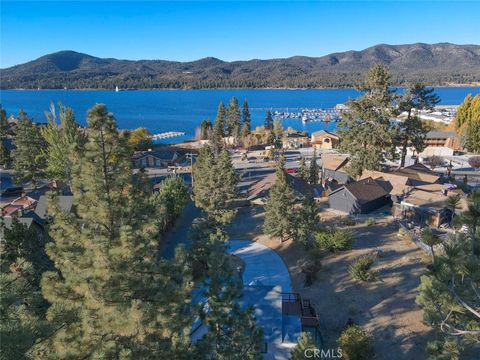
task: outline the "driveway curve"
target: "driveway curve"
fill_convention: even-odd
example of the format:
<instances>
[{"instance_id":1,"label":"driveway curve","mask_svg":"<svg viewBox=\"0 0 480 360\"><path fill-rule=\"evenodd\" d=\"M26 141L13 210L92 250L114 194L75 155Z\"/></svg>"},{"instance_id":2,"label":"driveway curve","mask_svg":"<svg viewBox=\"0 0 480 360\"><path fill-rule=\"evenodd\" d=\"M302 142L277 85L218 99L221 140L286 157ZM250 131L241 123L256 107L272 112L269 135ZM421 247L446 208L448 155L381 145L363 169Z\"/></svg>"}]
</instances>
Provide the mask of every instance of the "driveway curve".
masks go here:
<instances>
[{"instance_id":1,"label":"driveway curve","mask_svg":"<svg viewBox=\"0 0 480 360\"><path fill-rule=\"evenodd\" d=\"M230 240L228 243L228 252L233 255L237 256L243 260L245 264L245 268L243 274L243 282L245 286L252 285L281 286L281 292L292 292L292 287L289 273L285 264L279 255L275 251L260 243L247 240Z\"/></svg>"}]
</instances>

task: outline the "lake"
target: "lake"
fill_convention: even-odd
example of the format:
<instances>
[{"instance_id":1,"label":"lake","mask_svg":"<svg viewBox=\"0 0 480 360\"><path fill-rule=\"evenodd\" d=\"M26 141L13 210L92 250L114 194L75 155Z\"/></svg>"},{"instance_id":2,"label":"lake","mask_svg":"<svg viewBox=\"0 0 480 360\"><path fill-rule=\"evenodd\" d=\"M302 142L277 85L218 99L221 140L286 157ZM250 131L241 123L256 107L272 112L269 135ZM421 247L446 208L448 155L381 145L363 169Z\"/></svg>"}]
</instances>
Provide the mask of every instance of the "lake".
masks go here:
<instances>
[{"instance_id":1,"label":"lake","mask_svg":"<svg viewBox=\"0 0 480 360\"><path fill-rule=\"evenodd\" d=\"M8 115L17 113L23 108L36 122L45 122L44 112L48 110L52 101L55 105L59 102L74 109L78 122L85 126L87 110L96 103L104 103L115 116L119 128L132 129L138 127L146 127L153 133L172 131L186 132L185 136L168 139L171 142L180 141L193 138L196 128L202 119L210 118L213 122L220 99L226 104L232 96L237 97L241 106L245 98L248 100L252 117L252 126L262 125L267 110L297 110L303 108L329 108L360 95L355 89L328 89L308 90L260 89L250 90L229 89L225 90L152 90L122 91L118 92L97 90L0 90L0 101ZM480 87L445 87L435 89L441 100L441 104L450 105L460 104L468 93L480 94ZM335 124L313 123L302 124L300 120L288 119L283 121L284 127L292 126L296 129L310 132L322 129L331 130L335 129Z\"/></svg>"}]
</instances>

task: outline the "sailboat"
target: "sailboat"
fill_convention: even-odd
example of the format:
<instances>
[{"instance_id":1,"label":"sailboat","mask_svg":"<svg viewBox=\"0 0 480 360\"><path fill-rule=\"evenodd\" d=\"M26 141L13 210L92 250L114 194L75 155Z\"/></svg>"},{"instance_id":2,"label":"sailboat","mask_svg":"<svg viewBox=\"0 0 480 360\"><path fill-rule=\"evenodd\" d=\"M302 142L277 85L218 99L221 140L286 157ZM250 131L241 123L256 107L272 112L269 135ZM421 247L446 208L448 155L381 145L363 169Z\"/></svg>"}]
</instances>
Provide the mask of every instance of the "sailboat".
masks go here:
<instances>
[{"instance_id":1,"label":"sailboat","mask_svg":"<svg viewBox=\"0 0 480 360\"><path fill-rule=\"evenodd\" d=\"M116 86L115 91L118 92L119 92L119 90L118 86Z\"/></svg>"}]
</instances>

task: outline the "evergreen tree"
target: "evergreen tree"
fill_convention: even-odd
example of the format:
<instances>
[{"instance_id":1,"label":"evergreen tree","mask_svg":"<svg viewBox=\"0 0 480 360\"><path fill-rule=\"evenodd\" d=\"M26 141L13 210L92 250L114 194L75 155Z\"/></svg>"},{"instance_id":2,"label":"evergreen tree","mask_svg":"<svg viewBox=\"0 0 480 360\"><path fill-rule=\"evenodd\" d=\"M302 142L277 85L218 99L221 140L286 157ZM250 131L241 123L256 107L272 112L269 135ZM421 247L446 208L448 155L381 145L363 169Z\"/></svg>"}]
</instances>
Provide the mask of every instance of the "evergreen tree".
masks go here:
<instances>
[{"instance_id":1,"label":"evergreen tree","mask_svg":"<svg viewBox=\"0 0 480 360\"><path fill-rule=\"evenodd\" d=\"M187 187L181 177L173 176L162 181L157 192L153 196L153 200L156 210L158 223L162 233L166 231L180 215L190 199Z\"/></svg>"},{"instance_id":2,"label":"evergreen tree","mask_svg":"<svg viewBox=\"0 0 480 360\"><path fill-rule=\"evenodd\" d=\"M440 336L437 341L429 343L427 349L432 358L440 358L447 348L455 350L451 355L458 353L458 348L452 347L450 343L455 342L461 347L478 346L480 342L480 315L478 311L480 307L480 299L478 295L478 289L480 285L480 265L479 258L471 255L471 247L467 238L461 234L453 235L443 244L444 252L436 256L436 266L428 274L421 277L421 282L416 302L423 308L424 320L432 326Z\"/></svg>"},{"instance_id":3,"label":"evergreen tree","mask_svg":"<svg viewBox=\"0 0 480 360\"><path fill-rule=\"evenodd\" d=\"M315 239L315 235L319 222L317 205L314 198L311 194L307 194L303 200L302 205L297 212L297 219L295 223L296 233L296 240L303 244L306 249L311 249L314 243Z\"/></svg>"},{"instance_id":4,"label":"evergreen tree","mask_svg":"<svg viewBox=\"0 0 480 360\"><path fill-rule=\"evenodd\" d=\"M45 148L45 142L37 126L30 120L25 112L21 110L18 117L18 125L14 140L15 150L12 151L12 156L14 160L14 176L15 182L20 183L31 181L33 186L36 187L39 180L43 177L45 166L45 161L44 157L41 153L41 150Z\"/></svg>"},{"instance_id":5,"label":"evergreen tree","mask_svg":"<svg viewBox=\"0 0 480 360\"><path fill-rule=\"evenodd\" d=\"M243 104L242 115L243 119L242 136L243 137L244 137L248 136L251 132L251 117L249 109L248 101L246 99Z\"/></svg>"},{"instance_id":6,"label":"evergreen tree","mask_svg":"<svg viewBox=\"0 0 480 360\"><path fill-rule=\"evenodd\" d=\"M0 165L7 167L9 167L11 162L11 156L10 151L6 144L7 137L7 133L9 128L6 112L0 105Z\"/></svg>"},{"instance_id":7,"label":"evergreen tree","mask_svg":"<svg viewBox=\"0 0 480 360\"><path fill-rule=\"evenodd\" d=\"M293 360L304 360L312 358L314 354L314 349L318 349L317 345L309 332L302 332L300 337L298 338L298 342L296 346L292 352L290 359Z\"/></svg>"},{"instance_id":8,"label":"evergreen tree","mask_svg":"<svg viewBox=\"0 0 480 360\"><path fill-rule=\"evenodd\" d=\"M41 133L47 145L46 149L40 149L46 161L47 165L46 170L46 176L51 180L59 180L71 185L72 178L72 171L74 164L81 156L81 149L85 142L85 137L80 131L79 127L75 120L73 109L64 107L60 103L60 123L58 123L56 117L54 109L47 115L48 125L42 128Z\"/></svg>"},{"instance_id":9,"label":"evergreen tree","mask_svg":"<svg viewBox=\"0 0 480 360\"><path fill-rule=\"evenodd\" d=\"M224 146L224 141L226 121L226 112L225 107L222 101L220 101L213 129L212 135L212 139L211 143L214 154L218 154Z\"/></svg>"},{"instance_id":10,"label":"evergreen tree","mask_svg":"<svg viewBox=\"0 0 480 360\"><path fill-rule=\"evenodd\" d=\"M471 243L471 255L479 255L478 251L479 243L479 236L478 236L480 225L480 190L476 190L470 194L467 200L467 209L461 216L460 222L468 225L469 229L469 235Z\"/></svg>"},{"instance_id":11,"label":"evergreen tree","mask_svg":"<svg viewBox=\"0 0 480 360\"><path fill-rule=\"evenodd\" d=\"M252 307L242 310L237 302L242 293L242 284L238 273L234 273L228 258L225 254L225 243L221 240L216 247L216 251L211 251L208 256L209 277L205 294L209 308L203 307L200 313L200 318L209 331L197 344L197 350L198 358L238 360L249 359L262 359L260 352L263 336L263 331L257 327Z\"/></svg>"},{"instance_id":12,"label":"evergreen tree","mask_svg":"<svg viewBox=\"0 0 480 360\"><path fill-rule=\"evenodd\" d=\"M427 245L430 249L431 254L432 258L432 264L435 265L435 257L434 246L439 244L441 243L441 239L438 235L434 234L433 233L431 229L427 227L423 231L422 237L421 238L423 243Z\"/></svg>"},{"instance_id":13,"label":"evergreen tree","mask_svg":"<svg viewBox=\"0 0 480 360\"><path fill-rule=\"evenodd\" d=\"M24 259L19 258L12 262L7 262L3 257L1 261L0 286L0 336L1 340L0 353L0 358L5 359L29 359L32 346L40 339L49 335L50 330L44 319L45 304L38 286L36 271L31 264Z\"/></svg>"},{"instance_id":14,"label":"evergreen tree","mask_svg":"<svg viewBox=\"0 0 480 360\"><path fill-rule=\"evenodd\" d=\"M295 214L294 210L295 200L295 195L287 180L287 176L284 169L284 165L285 161L283 155L277 164L276 175L276 180L274 185L270 190L265 207L265 219L263 227L265 233L273 237L279 237L281 241L285 240L295 234Z\"/></svg>"},{"instance_id":15,"label":"evergreen tree","mask_svg":"<svg viewBox=\"0 0 480 360\"><path fill-rule=\"evenodd\" d=\"M417 111L422 110L432 110L440 100L438 96L434 93L434 89L428 88L421 84L416 83L408 87L404 94L400 99L398 107L398 113L405 112L407 113L407 117L400 125L399 134L397 139L398 143L401 148L401 154L400 167L404 167L407 150L409 145L413 146L418 153L422 152L425 146L424 141L426 137L426 133L429 131L429 127L425 125L417 115Z\"/></svg>"},{"instance_id":16,"label":"evergreen tree","mask_svg":"<svg viewBox=\"0 0 480 360\"><path fill-rule=\"evenodd\" d=\"M210 120L211 119L205 119L201 122L200 129L200 140L206 140L210 138L213 130L213 126Z\"/></svg>"},{"instance_id":17,"label":"evergreen tree","mask_svg":"<svg viewBox=\"0 0 480 360\"><path fill-rule=\"evenodd\" d=\"M227 150L223 148L217 158L215 157L210 147L206 146L201 150L193 170L195 180L193 189L194 194L195 205L205 211L209 219L225 224L232 220L235 213L232 206L232 200L236 197L237 193L236 189L237 179L234 168Z\"/></svg>"},{"instance_id":18,"label":"evergreen tree","mask_svg":"<svg viewBox=\"0 0 480 360\"><path fill-rule=\"evenodd\" d=\"M354 179L361 174L363 170L380 170L381 164L385 159L384 153L393 157L395 153L394 138L396 134L392 129L390 123L394 96L390 88L390 73L384 65L374 65L368 71L363 82L358 88L364 95L347 102L349 111L343 113L343 119L339 124L342 141L340 145L340 149L352 155L347 170Z\"/></svg>"},{"instance_id":19,"label":"evergreen tree","mask_svg":"<svg viewBox=\"0 0 480 360\"><path fill-rule=\"evenodd\" d=\"M272 115L270 111L267 111L265 120L264 124L264 128L267 130L272 130L273 128L273 120Z\"/></svg>"},{"instance_id":20,"label":"evergreen tree","mask_svg":"<svg viewBox=\"0 0 480 360\"><path fill-rule=\"evenodd\" d=\"M230 136L234 137L234 139L238 139L240 137L241 125L241 114L237 98L236 97L232 97L229 103L226 114L226 129L227 127L226 133Z\"/></svg>"},{"instance_id":21,"label":"evergreen tree","mask_svg":"<svg viewBox=\"0 0 480 360\"><path fill-rule=\"evenodd\" d=\"M308 179L308 183L313 185L318 184L319 180L319 173L320 169L317 163L317 159L316 150L314 147L314 152L310 163L309 170Z\"/></svg>"},{"instance_id":22,"label":"evergreen tree","mask_svg":"<svg viewBox=\"0 0 480 360\"><path fill-rule=\"evenodd\" d=\"M300 166L299 170L298 175L302 180L308 183L309 179L309 169L306 164L305 158L302 155L300 162Z\"/></svg>"},{"instance_id":23,"label":"evergreen tree","mask_svg":"<svg viewBox=\"0 0 480 360\"><path fill-rule=\"evenodd\" d=\"M75 212L65 213L53 206L54 221L50 228L50 234L54 241L48 245L47 252L59 272L45 272L42 281L42 291L45 298L52 304L48 311L48 318L62 319L62 324L51 338L37 346L35 350L36 356L42 358L168 358L182 351L188 344L187 334L191 321L184 311L190 290L188 276L184 268L184 255L180 248L174 262L156 262L156 237L158 229L154 215L155 210L146 181L140 174L133 184L131 174L130 151L124 138L119 135L113 115L101 104L97 104L88 112L88 139L83 156L74 172L73 181L74 203Z\"/></svg>"}]
</instances>

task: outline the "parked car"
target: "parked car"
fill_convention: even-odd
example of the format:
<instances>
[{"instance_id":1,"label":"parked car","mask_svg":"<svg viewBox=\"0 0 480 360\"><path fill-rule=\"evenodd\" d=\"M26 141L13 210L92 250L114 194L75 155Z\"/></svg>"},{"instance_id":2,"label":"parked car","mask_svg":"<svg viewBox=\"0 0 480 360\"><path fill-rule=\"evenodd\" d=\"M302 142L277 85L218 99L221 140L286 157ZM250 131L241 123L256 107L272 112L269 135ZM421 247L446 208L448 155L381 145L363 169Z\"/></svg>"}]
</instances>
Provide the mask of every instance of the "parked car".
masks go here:
<instances>
[{"instance_id":1,"label":"parked car","mask_svg":"<svg viewBox=\"0 0 480 360\"><path fill-rule=\"evenodd\" d=\"M296 170L298 169L291 168L287 169L287 173L290 174L295 174L299 171Z\"/></svg>"},{"instance_id":2,"label":"parked car","mask_svg":"<svg viewBox=\"0 0 480 360\"><path fill-rule=\"evenodd\" d=\"M2 192L2 197L12 197L16 196L18 197L22 195L24 189L22 188L24 187L9 187Z\"/></svg>"}]
</instances>

